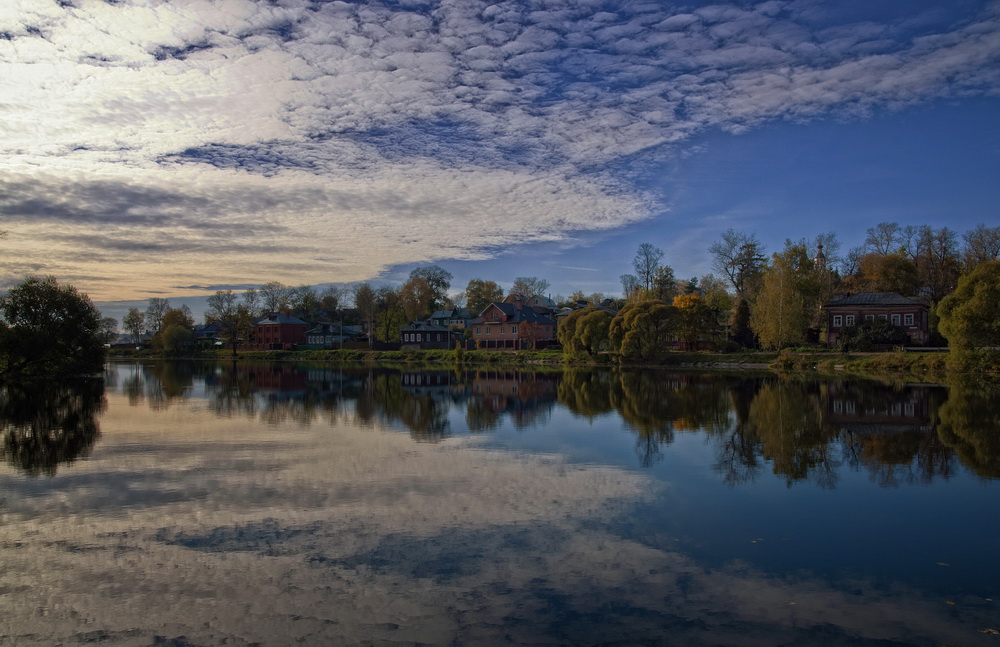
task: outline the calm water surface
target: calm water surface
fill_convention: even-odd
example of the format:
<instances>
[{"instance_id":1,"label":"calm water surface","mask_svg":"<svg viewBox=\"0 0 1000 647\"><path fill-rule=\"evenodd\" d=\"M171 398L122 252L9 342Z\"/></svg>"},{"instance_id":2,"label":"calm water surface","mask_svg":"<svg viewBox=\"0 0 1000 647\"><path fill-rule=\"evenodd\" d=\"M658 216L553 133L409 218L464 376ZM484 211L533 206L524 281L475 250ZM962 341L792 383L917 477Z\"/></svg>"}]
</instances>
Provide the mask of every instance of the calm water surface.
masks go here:
<instances>
[{"instance_id":1,"label":"calm water surface","mask_svg":"<svg viewBox=\"0 0 1000 647\"><path fill-rule=\"evenodd\" d=\"M0 388L0 645L439 645L1000 645L1000 397L981 385L885 385L860 380L822 381L650 371L532 371L341 369L316 364L112 363L103 382Z\"/></svg>"}]
</instances>

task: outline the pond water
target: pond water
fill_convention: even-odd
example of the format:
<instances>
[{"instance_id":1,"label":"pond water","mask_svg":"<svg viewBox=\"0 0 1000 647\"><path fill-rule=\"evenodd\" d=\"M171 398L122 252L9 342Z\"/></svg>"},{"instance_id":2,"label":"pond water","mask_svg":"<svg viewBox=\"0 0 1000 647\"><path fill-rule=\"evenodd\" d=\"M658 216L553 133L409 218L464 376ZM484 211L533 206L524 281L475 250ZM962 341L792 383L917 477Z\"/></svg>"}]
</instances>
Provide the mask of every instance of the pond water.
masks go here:
<instances>
[{"instance_id":1,"label":"pond water","mask_svg":"<svg viewBox=\"0 0 1000 647\"><path fill-rule=\"evenodd\" d=\"M285 364L111 363L102 382L0 388L0 645L238 645L1000 645L1000 398L982 385L887 385L861 380L815 380L654 371L417 370Z\"/></svg>"}]
</instances>

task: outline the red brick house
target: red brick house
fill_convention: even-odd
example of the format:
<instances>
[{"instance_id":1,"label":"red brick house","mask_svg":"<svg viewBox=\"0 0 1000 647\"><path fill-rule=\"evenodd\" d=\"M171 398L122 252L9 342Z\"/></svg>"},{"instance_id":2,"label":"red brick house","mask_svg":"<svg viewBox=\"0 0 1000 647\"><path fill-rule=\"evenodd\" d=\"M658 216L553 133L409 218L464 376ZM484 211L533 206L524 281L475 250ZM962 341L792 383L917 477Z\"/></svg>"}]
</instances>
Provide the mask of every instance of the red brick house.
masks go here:
<instances>
[{"instance_id":1,"label":"red brick house","mask_svg":"<svg viewBox=\"0 0 1000 647\"><path fill-rule=\"evenodd\" d=\"M272 313L260 319L256 322L253 342L246 347L253 350L292 350L294 346L306 344L306 331L310 328L309 324L295 317L279 313Z\"/></svg>"},{"instance_id":2,"label":"red brick house","mask_svg":"<svg viewBox=\"0 0 1000 647\"><path fill-rule=\"evenodd\" d=\"M550 317L526 305L522 300L511 303L494 302L485 308L480 316L471 323L473 339L479 349L506 349L513 350L543 348L555 342L556 334L556 322Z\"/></svg>"},{"instance_id":3,"label":"red brick house","mask_svg":"<svg viewBox=\"0 0 1000 647\"><path fill-rule=\"evenodd\" d=\"M927 345L929 338L928 306L920 302L892 292L862 292L838 297L823 306L827 333L826 342L828 346L838 346L841 329L859 324L868 319L884 319L897 327L910 338L911 343L915 345Z\"/></svg>"}]
</instances>

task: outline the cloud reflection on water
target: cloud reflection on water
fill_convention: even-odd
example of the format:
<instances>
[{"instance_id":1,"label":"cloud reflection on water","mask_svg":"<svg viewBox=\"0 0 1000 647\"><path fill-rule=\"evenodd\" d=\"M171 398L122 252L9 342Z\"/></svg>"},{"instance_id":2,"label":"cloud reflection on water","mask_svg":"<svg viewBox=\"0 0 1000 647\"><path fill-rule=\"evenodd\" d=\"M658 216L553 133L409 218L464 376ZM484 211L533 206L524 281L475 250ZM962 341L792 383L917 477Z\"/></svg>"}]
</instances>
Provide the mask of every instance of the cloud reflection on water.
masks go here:
<instances>
[{"instance_id":1,"label":"cloud reflection on water","mask_svg":"<svg viewBox=\"0 0 1000 647\"><path fill-rule=\"evenodd\" d=\"M866 644L884 640L910 644L992 644L993 638L972 628L987 629L997 606L981 598L942 600L920 590L868 581L834 582L806 573L779 576L737 561L715 568L697 562L669 537L627 537L615 525L639 504L656 498L670 502L672 483L654 479L649 473L600 464L571 462L560 454L492 449L477 435L441 437L435 443L417 442L375 417L359 416L344 406L305 426L300 416L219 415L200 397L174 397L167 406L131 406L127 388L109 395L99 443L88 460L75 463L44 483L2 472L5 493L0 530L0 598L6 611L0 620L0 644L39 645L91 640L117 645L173 645L536 644Z\"/></svg>"}]
</instances>

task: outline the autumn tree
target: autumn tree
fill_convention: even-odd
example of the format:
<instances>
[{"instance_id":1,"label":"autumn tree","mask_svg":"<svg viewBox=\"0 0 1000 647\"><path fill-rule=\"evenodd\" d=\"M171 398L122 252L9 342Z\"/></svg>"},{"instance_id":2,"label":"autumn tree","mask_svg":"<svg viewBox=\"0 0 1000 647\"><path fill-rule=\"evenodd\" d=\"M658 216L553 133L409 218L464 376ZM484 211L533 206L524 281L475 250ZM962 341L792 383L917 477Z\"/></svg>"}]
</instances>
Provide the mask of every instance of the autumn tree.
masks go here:
<instances>
[{"instance_id":1,"label":"autumn tree","mask_svg":"<svg viewBox=\"0 0 1000 647\"><path fill-rule=\"evenodd\" d=\"M384 284L375 290L375 335L378 340L384 342L398 341L400 329L407 324L403 301L399 290Z\"/></svg>"},{"instance_id":2,"label":"autumn tree","mask_svg":"<svg viewBox=\"0 0 1000 647\"><path fill-rule=\"evenodd\" d=\"M94 373L102 368L105 353L100 332L100 313L87 296L69 285L62 285L52 276L29 276L0 299L0 376L64 376Z\"/></svg>"},{"instance_id":3,"label":"autumn tree","mask_svg":"<svg viewBox=\"0 0 1000 647\"><path fill-rule=\"evenodd\" d=\"M719 333L719 323L716 313L700 295L693 293L675 296L672 303L677 310L676 333L679 338L693 348L698 341L716 341Z\"/></svg>"},{"instance_id":4,"label":"autumn tree","mask_svg":"<svg viewBox=\"0 0 1000 647\"><path fill-rule=\"evenodd\" d=\"M802 243L795 244L786 240L786 249L781 253L773 253L771 266L764 275L760 290L751 308L750 326L763 347L770 349L778 349L803 342L806 338L806 332L819 306L820 285L813 260L809 256L806 246Z\"/></svg>"},{"instance_id":5,"label":"autumn tree","mask_svg":"<svg viewBox=\"0 0 1000 647\"><path fill-rule=\"evenodd\" d=\"M153 348L166 354L175 354L185 349L193 340L194 321L190 313L183 308L172 308L167 310L163 317L160 330L154 335L151 341Z\"/></svg>"},{"instance_id":6,"label":"autumn tree","mask_svg":"<svg viewBox=\"0 0 1000 647\"><path fill-rule=\"evenodd\" d=\"M844 280L845 287L852 291L881 292L895 292L904 296L912 296L918 289L920 281L916 264L903 253L882 254L870 252L857 258L856 272Z\"/></svg>"},{"instance_id":7,"label":"autumn tree","mask_svg":"<svg viewBox=\"0 0 1000 647\"><path fill-rule=\"evenodd\" d=\"M430 283L425 278L411 278L401 287L398 293L401 307L408 321L414 321L430 316L435 310L435 305L438 297Z\"/></svg>"},{"instance_id":8,"label":"autumn tree","mask_svg":"<svg viewBox=\"0 0 1000 647\"><path fill-rule=\"evenodd\" d=\"M436 265L429 265L416 268L410 272L409 281L424 280L430 291L430 298L426 308L429 313L441 309L445 306L447 295L453 276L450 272Z\"/></svg>"},{"instance_id":9,"label":"autumn tree","mask_svg":"<svg viewBox=\"0 0 1000 647\"><path fill-rule=\"evenodd\" d=\"M490 303L502 301L504 294L502 289L496 282L475 278L469 281L466 288L465 293L468 311L473 315L479 315Z\"/></svg>"}]
</instances>

